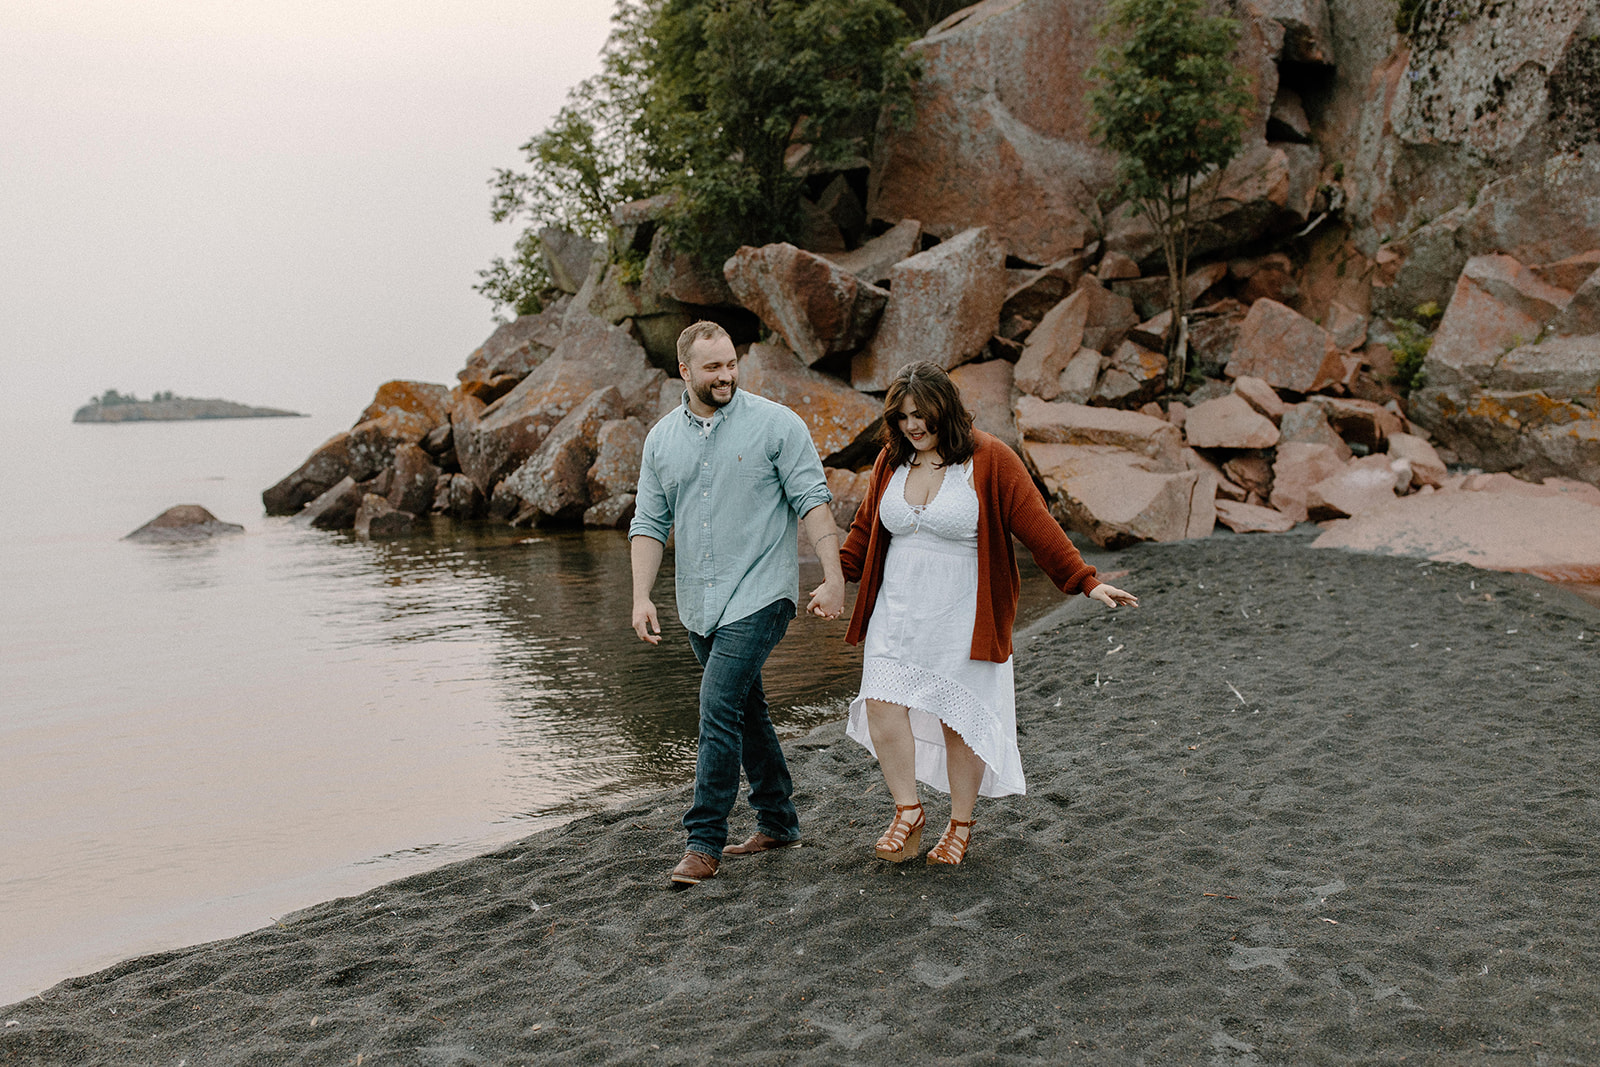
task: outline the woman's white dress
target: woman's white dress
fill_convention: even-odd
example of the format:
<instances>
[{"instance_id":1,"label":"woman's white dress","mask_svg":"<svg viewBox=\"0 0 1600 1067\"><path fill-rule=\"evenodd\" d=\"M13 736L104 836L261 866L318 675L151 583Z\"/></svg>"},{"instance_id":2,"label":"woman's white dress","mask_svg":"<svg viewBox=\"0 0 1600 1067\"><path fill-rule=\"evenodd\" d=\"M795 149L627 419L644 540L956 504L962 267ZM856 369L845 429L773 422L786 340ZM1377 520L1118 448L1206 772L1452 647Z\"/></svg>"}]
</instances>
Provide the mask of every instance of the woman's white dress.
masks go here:
<instances>
[{"instance_id":1,"label":"woman's white dress","mask_svg":"<svg viewBox=\"0 0 1600 1067\"><path fill-rule=\"evenodd\" d=\"M970 659L978 590L977 530L980 502L971 484L971 462L947 469L938 492L920 509L905 502L906 465L896 469L880 500L879 519L891 535L879 591L866 633L861 691L850 706L847 734L873 752L864 701L870 698L908 707L916 748L916 779L948 794L949 786L942 722L952 727L987 765L979 791L983 797L1025 793L1025 784L1016 739L1012 660L1001 663Z\"/></svg>"}]
</instances>

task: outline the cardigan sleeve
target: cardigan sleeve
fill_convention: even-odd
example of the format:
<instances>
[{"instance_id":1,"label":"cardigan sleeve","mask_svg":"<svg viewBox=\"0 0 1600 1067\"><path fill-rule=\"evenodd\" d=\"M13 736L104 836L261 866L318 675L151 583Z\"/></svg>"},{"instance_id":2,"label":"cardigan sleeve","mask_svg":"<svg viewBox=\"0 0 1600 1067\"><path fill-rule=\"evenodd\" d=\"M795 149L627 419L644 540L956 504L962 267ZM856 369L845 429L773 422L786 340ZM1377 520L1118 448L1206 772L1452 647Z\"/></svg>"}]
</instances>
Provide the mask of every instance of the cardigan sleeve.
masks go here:
<instances>
[{"instance_id":1,"label":"cardigan sleeve","mask_svg":"<svg viewBox=\"0 0 1600 1067\"><path fill-rule=\"evenodd\" d=\"M1029 550L1036 562L1062 592L1087 594L1101 583L1095 576L1096 568L1086 563L1059 524L1050 514L1041 495L1021 459L1008 446L997 450L1002 501L1008 528Z\"/></svg>"}]
</instances>

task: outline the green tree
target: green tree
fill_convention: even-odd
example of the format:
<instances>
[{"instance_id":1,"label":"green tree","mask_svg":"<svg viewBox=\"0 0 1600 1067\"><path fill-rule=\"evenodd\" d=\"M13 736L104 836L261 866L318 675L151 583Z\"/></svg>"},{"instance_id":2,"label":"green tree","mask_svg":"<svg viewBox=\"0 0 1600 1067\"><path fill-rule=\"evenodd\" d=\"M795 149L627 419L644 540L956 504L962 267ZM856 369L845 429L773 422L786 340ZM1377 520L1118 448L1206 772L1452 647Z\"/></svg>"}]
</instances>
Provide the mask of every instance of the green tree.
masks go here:
<instances>
[{"instance_id":1,"label":"green tree","mask_svg":"<svg viewBox=\"0 0 1600 1067\"><path fill-rule=\"evenodd\" d=\"M1117 178L1123 195L1154 224L1167 264L1174 328L1169 346L1169 388L1177 388L1185 376L1184 285L1188 270L1191 212L1196 185L1208 174L1221 169L1239 153L1248 115L1255 102L1244 74L1231 60L1238 32L1234 20L1204 15L1202 0L1113 0L1099 31L1114 42L1103 48L1090 74L1098 83L1089 95L1095 137L1118 155Z\"/></svg>"},{"instance_id":2,"label":"green tree","mask_svg":"<svg viewBox=\"0 0 1600 1067\"><path fill-rule=\"evenodd\" d=\"M911 28L903 11L888 0L665 0L647 29L655 47L647 59L650 85L644 127L668 186L679 195L668 225L676 247L716 263L742 244L759 244L796 237L805 174L786 161L792 145L808 145L807 169L825 170L868 155L880 114L904 115L916 66L904 49Z\"/></svg>"},{"instance_id":3,"label":"green tree","mask_svg":"<svg viewBox=\"0 0 1600 1067\"><path fill-rule=\"evenodd\" d=\"M522 146L527 170L496 172L492 216L525 225L511 260L497 259L480 276L479 292L516 311L537 307L537 292L549 283L538 255L537 231L550 224L597 238L608 231L613 207L664 191L675 195L666 224L677 248L717 264L739 246L795 238L805 175L786 161L792 145L808 145L808 167L822 170L868 154L880 114L903 115L916 66L903 47L911 30L904 11L889 0L619 0L599 74L575 87L551 126Z\"/></svg>"}]
</instances>

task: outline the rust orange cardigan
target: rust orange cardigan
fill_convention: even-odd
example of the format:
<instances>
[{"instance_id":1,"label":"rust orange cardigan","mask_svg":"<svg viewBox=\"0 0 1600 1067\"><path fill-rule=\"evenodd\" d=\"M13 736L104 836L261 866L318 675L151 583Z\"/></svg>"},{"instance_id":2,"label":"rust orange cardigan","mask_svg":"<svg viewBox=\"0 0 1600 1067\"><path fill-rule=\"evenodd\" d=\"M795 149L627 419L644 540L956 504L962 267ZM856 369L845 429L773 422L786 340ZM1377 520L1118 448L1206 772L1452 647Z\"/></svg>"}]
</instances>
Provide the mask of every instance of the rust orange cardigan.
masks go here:
<instances>
[{"instance_id":1,"label":"rust orange cardigan","mask_svg":"<svg viewBox=\"0 0 1600 1067\"><path fill-rule=\"evenodd\" d=\"M1022 460L1009 446L986 432L975 430L972 483L981 504L977 532L978 574L977 610L971 647L971 659L1004 662L1012 655L1012 632L1019 596L1020 579L1012 539L1013 534L1026 545L1039 565L1063 593L1087 593L1101 583L1047 509ZM878 519L879 503L893 473L884 450L875 463L867 495L857 511L840 554L846 580L861 584L845 640L854 645L863 640L879 589L891 535Z\"/></svg>"}]
</instances>

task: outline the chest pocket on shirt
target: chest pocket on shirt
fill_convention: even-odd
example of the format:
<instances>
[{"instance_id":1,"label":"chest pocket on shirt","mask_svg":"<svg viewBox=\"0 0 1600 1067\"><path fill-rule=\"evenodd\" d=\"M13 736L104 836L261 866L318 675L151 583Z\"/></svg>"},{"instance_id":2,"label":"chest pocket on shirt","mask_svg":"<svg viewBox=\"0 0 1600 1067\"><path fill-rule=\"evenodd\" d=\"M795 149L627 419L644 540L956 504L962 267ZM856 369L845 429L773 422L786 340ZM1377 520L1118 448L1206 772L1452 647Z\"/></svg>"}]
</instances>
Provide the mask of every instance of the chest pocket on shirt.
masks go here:
<instances>
[{"instance_id":1,"label":"chest pocket on shirt","mask_svg":"<svg viewBox=\"0 0 1600 1067\"><path fill-rule=\"evenodd\" d=\"M764 489L776 484L777 472L772 461L760 447L735 454L733 466L736 471L738 483L741 487L752 491Z\"/></svg>"}]
</instances>

